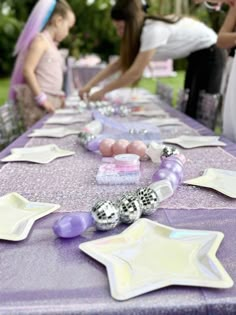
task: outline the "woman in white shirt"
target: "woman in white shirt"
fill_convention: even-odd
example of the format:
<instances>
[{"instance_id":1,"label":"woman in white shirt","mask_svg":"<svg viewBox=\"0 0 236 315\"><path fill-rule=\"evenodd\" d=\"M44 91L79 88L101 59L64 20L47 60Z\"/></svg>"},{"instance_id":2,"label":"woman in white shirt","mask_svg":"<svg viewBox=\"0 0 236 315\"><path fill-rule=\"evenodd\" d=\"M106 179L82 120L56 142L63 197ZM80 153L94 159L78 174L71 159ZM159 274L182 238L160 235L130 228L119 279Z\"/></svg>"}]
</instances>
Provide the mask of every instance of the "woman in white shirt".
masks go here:
<instances>
[{"instance_id":1,"label":"woman in white shirt","mask_svg":"<svg viewBox=\"0 0 236 315\"><path fill-rule=\"evenodd\" d=\"M90 97L93 101L102 99L107 92L132 84L139 80L145 68L152 59L157 60L176 59L188 57L189 61L186 74L185 87L190 90L189 99L186 110L186 113L192 117L196 117L197 105L200 89L210 93L215 93L219 92L225 58L223 52L215 44L217 40L217 36L214 31L201 22L188 17L179 18L173 17L159 17L147 16L143 10L141 0L117 0L111 11L111 17L118 34L121 38L120 58L115 62L109 65L88 82L80 91L80 96L82 96L90 91L92 87L96 85L101 81L118 71L121 71L121 75L116 79L109 83Z\"/></svg>"}]
</instances>

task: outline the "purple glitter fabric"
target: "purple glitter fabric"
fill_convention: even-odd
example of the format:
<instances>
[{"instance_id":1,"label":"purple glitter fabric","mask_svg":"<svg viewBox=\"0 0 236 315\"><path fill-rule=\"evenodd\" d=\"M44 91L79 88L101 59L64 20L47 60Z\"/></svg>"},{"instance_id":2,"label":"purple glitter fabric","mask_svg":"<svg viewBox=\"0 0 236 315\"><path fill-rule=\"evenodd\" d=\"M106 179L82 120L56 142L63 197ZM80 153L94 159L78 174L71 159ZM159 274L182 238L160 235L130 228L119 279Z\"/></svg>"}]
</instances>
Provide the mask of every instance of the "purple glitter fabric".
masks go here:
<instances>
[{"instance_id":1,"label":"purple glitter fabric","mask_svg":"<svg viewBox=\"0 0 236 315\"><path fill-rule=\"evenodd\" d=\"M91 231L81 237L70 240L57 239L52 230L52 225L62 214L54 213L36 223L27 239L19 243L0 242L0 315L93 315L97 314L110 315L132 314L149 315L159 314L164 315L234 315L236 308L236 288L222 290L182 287L170 287L160 290L123 302L114 301L110 295L106 271L104 267L78 250L79 244L85 241L103 237L121 232L127 226L121 225L111 232L103 233ZM76 136L70 136L63 139L31 139L26 146L33 146L54 143L63 148L76 151L75 156L59 159L47 165L39 165L27 163L13 163L3 166L0 172L0 196L12 191L16 191L32 201L57 202L61 204L61 211L89 211L92 205L98 200L109 198L113 200L123 192L129 190L134 190L136 186L98 186L95 182L95 177L100 161L100 156L87 152L78 145ZM235 243L236 205L234 200L226 198L212 190L181 186L172 198L163 203L160 208L150 219L179 228L198 229L222 231L226 236L217 253L218 257L234 281L236 280L236 248ZM236 170L236 162L234 156L236 152L236 145L225 139L228 144L226 148L232 155L219 148L183 150L187 158L187 162L185 166L185 179L197 176L207 167L217 167ZM179 116L185 123L190 125L201 134L209 135L211 131L169 107L165 106L172 116ZM142 169L143 175L139 187L150 183L151 176L157 167L150 162L143 162ZM24 135L12 146L22 146L27 142ZM180 132L195 133L187 127L182 127ZM8 147L0 156L1 158L9 152Z\"/></svg>"}]
</instances>

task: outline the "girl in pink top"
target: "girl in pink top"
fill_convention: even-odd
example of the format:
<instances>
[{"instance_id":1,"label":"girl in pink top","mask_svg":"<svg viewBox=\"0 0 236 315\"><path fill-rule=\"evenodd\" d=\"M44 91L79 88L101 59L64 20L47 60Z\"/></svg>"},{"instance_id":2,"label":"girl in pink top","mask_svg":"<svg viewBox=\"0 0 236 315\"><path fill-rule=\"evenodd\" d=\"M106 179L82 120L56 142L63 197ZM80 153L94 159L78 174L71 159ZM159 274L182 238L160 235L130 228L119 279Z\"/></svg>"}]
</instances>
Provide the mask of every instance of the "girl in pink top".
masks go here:
<instances>
[{"instance_id":1,"label":"girl in pink top","mask_svg":"<svg viewBox=\"0 0 236 315\"><path fill-rule=\"evenodd\" d=\"M64 94L62 90L63 80L63 60L57 46L68 35L70 28L75 24L75 16L69 4L64 0L39 0L31 14L20 37L16 45L15 54L18 55L14 70L12 75L10 92L9 96L10 100L15 101L20 106L26 127L31 126L47 112L52 112L57 108L62 107L64 103L63 98Z\"/></svg>"}]
</instances>

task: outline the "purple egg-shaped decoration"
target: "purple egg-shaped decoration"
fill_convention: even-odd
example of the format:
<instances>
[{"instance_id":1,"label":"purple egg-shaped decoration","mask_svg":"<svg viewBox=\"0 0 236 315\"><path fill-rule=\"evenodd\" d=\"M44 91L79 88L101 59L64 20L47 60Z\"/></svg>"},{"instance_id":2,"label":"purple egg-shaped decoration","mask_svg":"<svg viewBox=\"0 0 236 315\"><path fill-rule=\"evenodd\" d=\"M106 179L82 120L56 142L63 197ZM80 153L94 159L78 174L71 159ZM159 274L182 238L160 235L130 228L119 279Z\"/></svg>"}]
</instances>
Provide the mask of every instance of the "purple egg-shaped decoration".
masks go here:
<instances>
[{"instance_id":1,"label":"purple egg-shaped decoration","mask_svg":"<svg viewBox=\"0 0 236 315\"><path fill-rule=\"evenodd\" d=\"M182 177L178 174L177 174L166 168L162 168L155 172L152 178L153 183L154 182L165 179L169 180L174 190L176 189L180 182L181 178Z\"/></svg>"},{"instance_id":2,"label":"purple egg-shaped decoration","mask_svg":"<svg viewBox=\"0 0 236 315\"><path fill-rule=\"evenodd\" d=\"M170 170L175 173L180 174L184 173L183 172L183 167L181 163L178 160L174 159L168 158L163 160L160 167L161 169L165 168Z\"/></svg>"}]
</instances>

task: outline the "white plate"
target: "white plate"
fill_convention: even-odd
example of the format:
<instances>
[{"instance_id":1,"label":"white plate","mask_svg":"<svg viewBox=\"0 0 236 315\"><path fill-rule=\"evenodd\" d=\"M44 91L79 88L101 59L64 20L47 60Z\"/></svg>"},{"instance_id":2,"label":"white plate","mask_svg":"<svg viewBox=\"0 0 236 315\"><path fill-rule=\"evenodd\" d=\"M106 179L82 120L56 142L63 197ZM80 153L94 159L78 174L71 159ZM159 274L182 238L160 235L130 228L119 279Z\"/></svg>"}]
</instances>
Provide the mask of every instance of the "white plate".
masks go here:
<instances>
[{"instance_id":1,"label":"white plate","mask_svg":"<svg viewBox=\"0 0 236 315\"><path fill-rule=\"evenodd\" d=\"M28 235L32 226L36 220L45 216L53 212L58 209L60 205L55 204L35 202L31 202L26 199L17 193L10 193L0 198L0 239L12 241L19 241L25 239Z\"/></svg>"},{"instance_id":2,"label":"white plate","mask_svg":"<svg viewBox=\"0 0 236 315\"><path fill-rule=\"evenodd\" d=\"M79 134L80 130L75 130L64 127L60 127L58 128L53 128L37 129L33 130L33 133L29 134L28 137L44 137L59 138L66 137L64 136Z\"/></svg>"},{"instance_id":3,"label":"white plate","mask_svg":"<svg viewBox=\"0 0 236 315\"><path fill-rule=\"evenodd\" d=\"M218 288L230 288L233 284L232 280L216 257L215 254L224 236L221 232L193 230L182 230L159 224L146 219L140 219L130 226L125 231L118 235L84 243L79 246L81 250L106 266L109 280L112 297L118 300L124 300L161 288L172 285L196 286Z\"/></svg>"},{"instance_id":4,"label":"white plate","mask_svg":"<svg viewBox=\"0 0 236 315\"><path fill-rule=\"evenodd\" d=\"M163 117L167 117L170 115L162 110L146 110L148 111L140 110L142 111L132 112L133 117L134 116L138 116L151 117L159 116ZM157 119L153 118L154 121ZM152 119L149 120L152 122Z\"/></svg>"},{"instance_id":5,"label":"white plate","mask_svg":"<svg viewBox=\"0 0 236 315\"><path fill-rule=\"evenodd\" d=\"M47 145L34 147L18 148L16 148L11 150L11 154L0 161L5 162L9 162L22 161L31 162L35 163L46 164L52 161L57 158L62 157L70 156L75 154L75 152L70 151L61 149L57 145L53 144L52 144Z\"/></svg>"},{"instance_id":6,"label":"white plate","mask_svg":"<svg viewBox=\"0 0 236 315\"><path fill-rule=\"evenodd\" d=\"M181 125L183 124L179 119L175 118L163 118L159 119L157 118L153 118L145 121L146 122L151 123L159 127L163 126L174 125Z\"/></svg>"},{"instance_id":7,"label":"white plate","mask_svg":"<svg viewBox=\"0 0 236 315\"><path fill-rule=\"evenodd\" d=\"M81 110L74 108L62 108L64 109L59 109L55 111L55 114L60 115L74 115L78 114L77 115L81 113Z\"/></svg>"},{"instance_id":8,"label":"white plate","mask_svg":"<svg viewBox=\"0 0 236 315\"><path fill-rule=\"evenodd\" d=\"M48 124L58 124L67 125L77 123L86 122L88 121L88 117L76 116L63 116L57 115L48 119L45 123Z\"/></svg>"},{"instance_id":9,"label":"white plate","mask_svg":"<svg viewBox=\"0 0 236 315\"><path fill-rule=\"evenodd\" d=\"M203 175L201 176L184 182L185 184L203 187L210 188L220 192L225 195L232 198L236 198L236 171L234 171L219 169L210 168L206 170L205 170Z\"/></svg>"},{"instance_id":10,"label":"white plate","mask_svg":"<svg viewBox=\"0 0 236 315\"><path fill-rule=\"evenodd\" d=\"M200 147L209 146L223 146L227 145L223 142L219 141L219 137L215 136L183 136L185 135L175 138L168 139L164 139L163 142L166 143L176 144L184 148L188 149Z\"/></svg>"}]
</instances>

